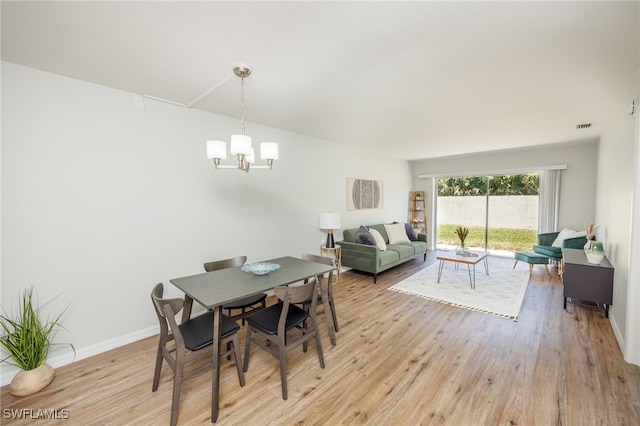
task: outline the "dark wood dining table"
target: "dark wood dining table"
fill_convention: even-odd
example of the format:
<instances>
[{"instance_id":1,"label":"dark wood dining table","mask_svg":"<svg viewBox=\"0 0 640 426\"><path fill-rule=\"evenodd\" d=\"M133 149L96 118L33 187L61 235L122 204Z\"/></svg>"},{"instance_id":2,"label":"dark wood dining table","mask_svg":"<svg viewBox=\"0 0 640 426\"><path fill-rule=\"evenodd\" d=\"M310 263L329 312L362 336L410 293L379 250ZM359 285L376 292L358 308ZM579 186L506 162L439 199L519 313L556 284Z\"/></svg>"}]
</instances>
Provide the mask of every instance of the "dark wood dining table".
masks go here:
<instances>
[{"instance_id":1,"label":"dark wood dining table","mask_svg":"<svg viewBox=\"0 0 640 426\"><path fill-rule=\"evenodd\" d=\"M328 285L323 278L324 273L328 273L330 281L337 267L291 257L282 257L265 261L281 265L280 269L270 272L265 275L258 275L248 272L243 272L240 267L229 268L170 280L170 282L185 293L185 301L188 306L194 301L214 311L213 343L213 368L211 418L212 423L217 421L219 410L220 353L220 330L222 310L222 305L249 296L272 289L277 286L291 284L319 275L321 296L325 311L331 344L336 345L334 324L330 310L332 308L329 302L327 289ZM190 309L186 309L183 315L183 321L190 313Z\"/></svg>"}]
</instances>

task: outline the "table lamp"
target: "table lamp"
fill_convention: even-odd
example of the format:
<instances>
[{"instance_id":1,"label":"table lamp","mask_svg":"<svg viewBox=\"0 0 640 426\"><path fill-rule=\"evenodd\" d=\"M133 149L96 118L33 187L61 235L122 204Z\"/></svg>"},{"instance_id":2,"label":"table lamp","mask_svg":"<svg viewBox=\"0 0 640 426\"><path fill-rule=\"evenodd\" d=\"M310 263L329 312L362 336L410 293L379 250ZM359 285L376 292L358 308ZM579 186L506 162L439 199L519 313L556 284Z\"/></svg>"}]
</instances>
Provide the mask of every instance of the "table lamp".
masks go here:
<instances>
[{"instance_id":1,"label":"table lamp","mask_svg":"<svg viewBox=\"0 0 640 426\"><path fill-rule=\"evenodd\" d=\"M333 229L340 229L340 217L339 213L334 213L331 212L327 213L320 213L319 228L327 231L327 235L326 248L334 248L335 244L333 234Z\"/></svg>"}]
</instances>

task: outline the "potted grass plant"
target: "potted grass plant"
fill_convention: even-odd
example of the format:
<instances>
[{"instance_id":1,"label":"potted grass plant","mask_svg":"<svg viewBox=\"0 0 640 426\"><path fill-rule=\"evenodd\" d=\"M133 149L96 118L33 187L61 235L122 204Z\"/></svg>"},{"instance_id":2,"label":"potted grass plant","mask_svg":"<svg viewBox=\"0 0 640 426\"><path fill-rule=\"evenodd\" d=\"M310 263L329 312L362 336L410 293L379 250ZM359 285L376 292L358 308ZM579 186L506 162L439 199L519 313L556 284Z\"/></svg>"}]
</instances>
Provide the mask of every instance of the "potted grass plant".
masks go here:
<instances>
[{"instance_id":1,"label":"potted grass plant","mask_svg":"<svg viewBox=\"0 0 640 426\"><path fill-rule=\"evenodd\" d=\"M40 310L50 302L40 307L34 305L33 288L23 291L18 311L12 315L7 315L4 311L0 318L0 344L5 356L1 361L17 367L22 370L14 377L9 386L9 392L15 396L24 396L36 393L51 383L55 374L53 368L46 363L47 356L51 347L60 345L64 346L68 345L75 350L71 344L54 343L53 339L57 330L62 328L60 320L66 309L51 319L42 320Z\"/></svg>"}]
</instances>

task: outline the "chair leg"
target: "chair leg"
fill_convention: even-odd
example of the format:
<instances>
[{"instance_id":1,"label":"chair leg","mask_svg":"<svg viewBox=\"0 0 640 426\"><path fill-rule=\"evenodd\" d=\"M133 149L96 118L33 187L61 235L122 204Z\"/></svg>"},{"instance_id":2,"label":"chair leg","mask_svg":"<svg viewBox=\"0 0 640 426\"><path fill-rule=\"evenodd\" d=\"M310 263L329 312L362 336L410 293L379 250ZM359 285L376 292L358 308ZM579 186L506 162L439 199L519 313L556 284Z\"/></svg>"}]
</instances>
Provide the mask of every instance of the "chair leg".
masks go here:
<instances>
[{"instance_id":1,"label":"chair leg","mask_svg":"<svg viewBox=\"0 0 640 426\"><path fill-rule=\"evenodd\" d=\"M174 375L174 382L172 402L171 415L171 426L175 426L177 424L177 420L179 412L179 404L180 400L181 386L183 378L184 362L184 356L181 356L181 354L176 354L176 363Z\"/></svg>"},{"instance_id":2,"label":"chair leg","mask_svg":"<svg viewBox=\"0 0 640 426\"><path fill-rule=\"evenodd\" d=\"M280 368L281 378L282 396L284 400L287 400L288 396L286 368L286 347L283 336L279 336L279 348Z\"/></svg>"},{"instance_id":3,"label":"chair leg","mask_svg":"<svg viewBox=\"0 0 640 426\"><path fill-rule=\"evenodd\" d=\"M324 360L323 355L320 336L318 331L317 324L313 324L314 328L315 338L318 355L321 368L325 368Z\"/></svg>"},{"instance_id":4,"label":"chair leg","mask_svg":"<svg viewBox=\"0 0 640 426\"><path fill-rule=\"evenodd\" d=\"M516 259L513 266L513 268L514 270L518 262L518 259Z\"/></svg>"},{"instance_id":5,"label":"chair leg","mask_svg":"<svg viewBox=\"0 0 640 426\"><path fill-rule=\"evenodd\" d=\"M303 352L307 352L308 346L308 341L304 341L302 347L303 345ZM305 321L303 323L303 328L305 331L305 333L307 333L308 327L308 323L309 322Z\"/></svg>"},{"instance_id":6,"label":"chair leg","mask_svg":"<svg viewBox=\"0 0 640 426\"><path fill-rule=\"evenodd\" d=\"M250 353L250 348L251 338L253 330L252 330L251 326L248 326L247 329L246 336L245 353L243 365L243 371L246 373L248 370L249 361Z\"/></svg>"},{"instance_id":7,"label":"chair leg","mask_svg":"<svg viewBox=\"0 0 640 426\"><path fill-rule=\"evenodd\" d=\"M156 391L158 389L162 366L163 360L162 350L163 344L159 343L157 354L156 361L154 376L152 388L152 391Z\"/></svg>"}]
</instances>

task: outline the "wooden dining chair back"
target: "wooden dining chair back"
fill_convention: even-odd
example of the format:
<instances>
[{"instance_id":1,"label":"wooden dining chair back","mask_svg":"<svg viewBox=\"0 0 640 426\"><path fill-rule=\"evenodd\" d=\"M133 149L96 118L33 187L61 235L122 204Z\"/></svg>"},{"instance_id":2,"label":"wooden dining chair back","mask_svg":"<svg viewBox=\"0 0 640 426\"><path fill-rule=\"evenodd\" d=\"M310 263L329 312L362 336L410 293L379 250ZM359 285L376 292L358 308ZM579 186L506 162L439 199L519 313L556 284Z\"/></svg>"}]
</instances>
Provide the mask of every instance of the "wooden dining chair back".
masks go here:
<instances>
[{"instance_id":1,"label":"wooden dining chair back","mask_svg":"<svg viewBox=\"0 0 640 426\"><path fill-rule=\"evenodd\" d=\"M324 368L324 361L316 317L316 312L318 289L318 277L300 285L290 286L276 286L273 291L281 302L246 317L247 331L244 365L243 370L248 371L251 344L257 345L280 361L280 368L282 396L285 401L288 397L286 363L287 354L292 350L302 345L305 353L307 349L307 341L314 339L321 368ZM306 311L295 304L304 303L305 300L311 300L310 310Z\"/></svg>"},{"instance_id":2,"label":"wooden dining chair back","mask_svg":"<svg viewBox=\"0 0 640 426\"><path fill-rule=\"evenodd\" d=\"M166 361L173 371L174 377L171 417L171 426L176 425L178 417L182 381L208 367L212 367L213 361L210 356L204 357L205 362L196 367L192 367L188 373L184 373L185 365L202 349L209 347L213 342L213 310L204 314L185 321L178 325L175 316L183 309L184 300L180 298L163 299L164 288L163 284L159 283L153 289L151 295L152 302L159 321L160 331L152 390L157 391L159 384L163 362ZM221 326L221 347L227 347L226 352L222 353L221 357L234 355L240 386L245 384L237 332L241 326L223 314Z\"/></svg>"},{"instance_id":3,"label":"wooden dining chair back","mask_svg":"<svg viewBox=\"0 0 640 426\"><path fill-rule=\"evenodd\" d=\"M333 276L333 272L329 272L328 277L320 276L320 285L325 285L327 290L330 312L324 311L325 315L330 315L333 322L335 331L339 331L337 317L332 288ZM302 254L301 259L333 266L334 266L334 262L332 258L311 254ZM303 307L307 310L310 306L310 301L305 301ZM322 302L321 298L319 298L318 302Z\"/></svg>"},{"instance_id":4,"label":"wooden dining chair back","mask_svg":"<svg viewBox=\"0 0 640 426\"><path fill-rule=\"evenodd\" d=\"M245 297L230 303L223 305L222 308L227 310L230 318L235 320L242 319L242 324L245 325L245 316L258 310L266 308L266 303L267 293L258 293L260 294ZM204 264L204 269L208 272L223 269L241 266L246 262L247 258L246 256L240 256L238 257L216 261L208 262ZM233 314L233 311L239 311L239 313Z\"/></svg>"},{"instance_id":5,"label":"wooden dining chair back","mask_svg":"<svg viewBox=\"0 0 640 426\"><path fill-rule=\"evenodd\" d=\"M235 267L241 266L245 264L248 256L239 256L237 257L204 263L204 269L208 272Z\"/></svg>"}]
</instances>

